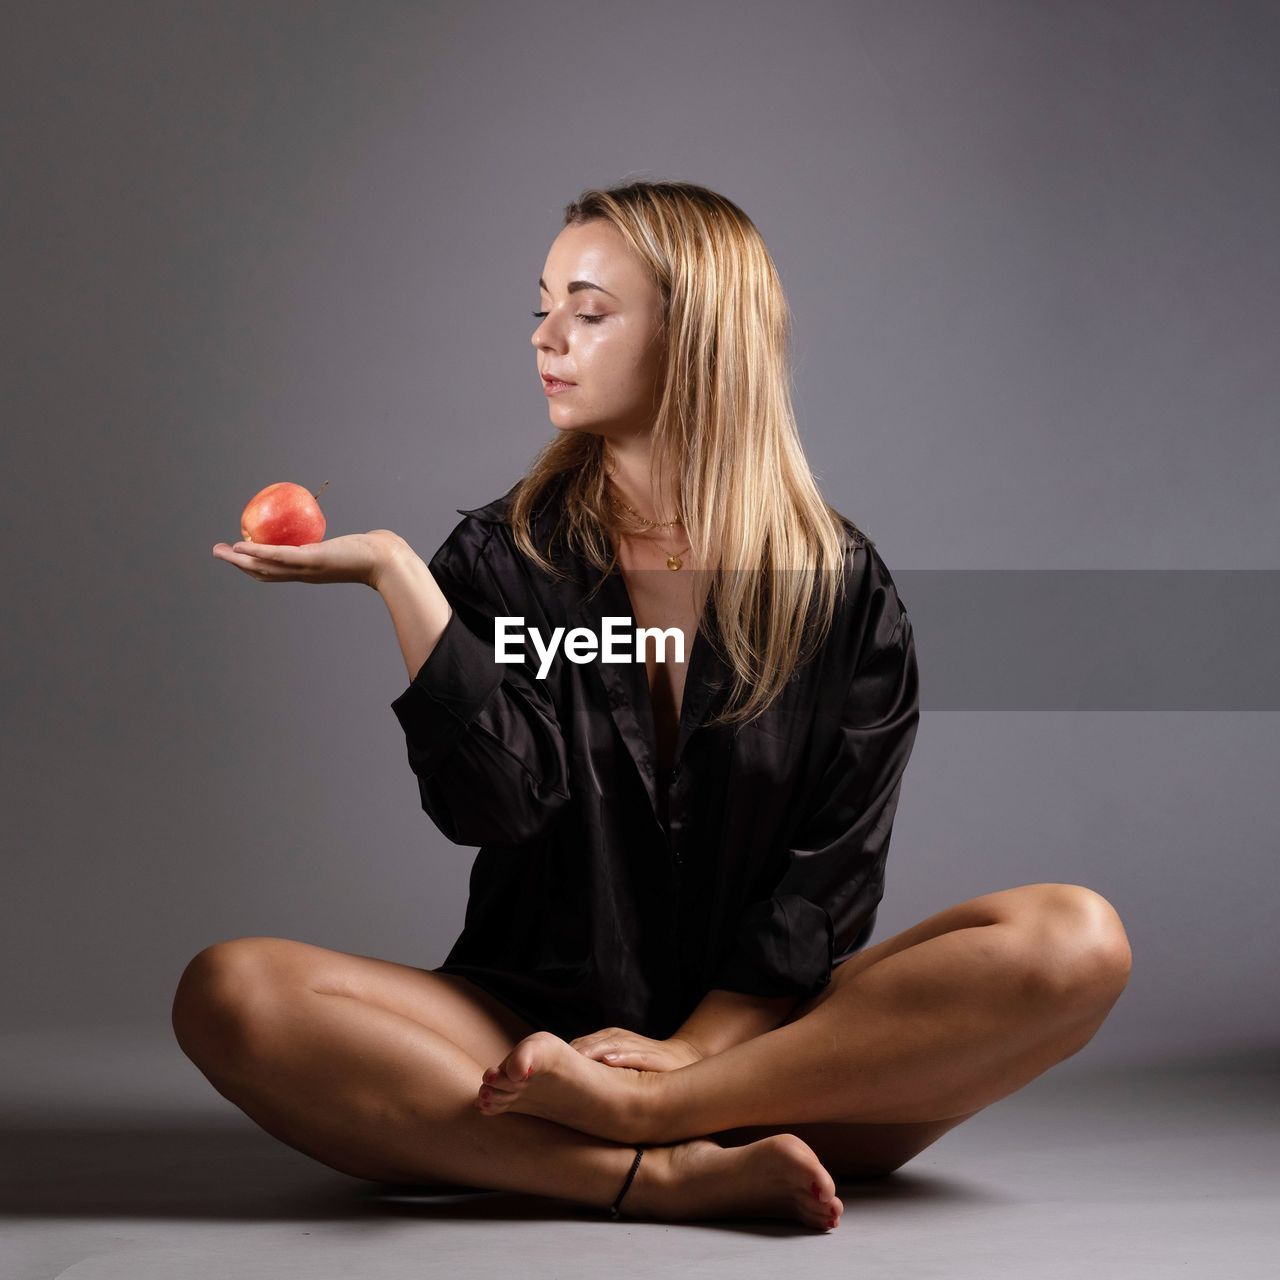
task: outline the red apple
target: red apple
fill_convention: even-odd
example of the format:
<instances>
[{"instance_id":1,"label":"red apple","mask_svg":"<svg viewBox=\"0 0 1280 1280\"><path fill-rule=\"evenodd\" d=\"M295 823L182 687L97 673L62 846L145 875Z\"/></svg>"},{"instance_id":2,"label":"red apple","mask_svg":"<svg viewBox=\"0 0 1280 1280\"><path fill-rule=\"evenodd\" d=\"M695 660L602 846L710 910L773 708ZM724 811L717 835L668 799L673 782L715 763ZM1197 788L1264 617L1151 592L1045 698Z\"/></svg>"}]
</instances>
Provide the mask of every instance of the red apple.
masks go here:
<instances>
[{"instance_id":1,"label":"red apple","mask_svg":"<svg viewBox=\"0 0 1280 1280\"><path fill-rule=\"evenodd\" d=\"M241 518L241 533L243 541L271 545L300 546L322 541L326 528L326 519L317 501L318 494L328 485L328 480L314 496L305 487L289 482L279 482L269 485L254 496L244 508Z\"/></svg>"}]
</instances>

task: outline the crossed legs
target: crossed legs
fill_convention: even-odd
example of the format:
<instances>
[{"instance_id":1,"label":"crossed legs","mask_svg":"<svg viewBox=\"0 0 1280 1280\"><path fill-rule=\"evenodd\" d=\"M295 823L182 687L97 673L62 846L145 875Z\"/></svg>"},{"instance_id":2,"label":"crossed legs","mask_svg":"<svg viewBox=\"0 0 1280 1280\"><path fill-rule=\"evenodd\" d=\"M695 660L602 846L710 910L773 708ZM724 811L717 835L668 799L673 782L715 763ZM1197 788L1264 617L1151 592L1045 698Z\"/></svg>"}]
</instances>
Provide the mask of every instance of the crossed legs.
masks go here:
<instances>
[{"instance_id":1,"label":"crossed legs","mask_svg":"<svg viewBox=\"0 0 1280 1280\"><path fill-rule=\"evenodd\" d=\"M174 999L173 1024L180 1046L219 1092L275 1138L328 1166L358 1178L417 1185L443 1182L536 1194L604 1209L613 1203L636 1157L633 1148L531 1116L484 1117L470 1106L484 1061L503 1054L533 1029L485 993L459 978L276 938L243 938L206 948L186 968ZM811 1148L792 1135L776 1135L732 1149L704 1139L648 1150L621 1207L625 1215L671 1220L742 1216L780 1218L819 1229L837 1223L842 1208L833 1179Z\"/></svg>"},{"instance_id":2,"label":"crossed legs","mask_svg":"<svg viewBox=\"0 0 1280 1280\"><path fill-rule=\"evenodd\" d=\"M1095 1033L1126 984L1132 958L1119 916L1103 897L1079 885L1032 884L992 893L945 910L840 965L825 989L799 1006L779 1028L674 1072L654 1073L612 1068L584 1058L556 1037L540 1032L522 1042L498 1065L500 1085L487 1089L486 1114L534 1114L621 1142L662 1143L700 1134L788 1132L802 1136L820 1153L861 1144L870 1136L861 1126L928 1126L912 1135L890 1128L889 1137L932 1139L1082 1048Z\"/></svg>"},{"instance_id":3,"label":"crossed legs","mask_svg":"<svg viewBox=\"0 0 1280 1280\"><path fill-rule=\"evenodd\" d=\"M647 1074L646 1113L631 1110L627 1135L614 1137L539 1110L532 1088L497 1116L471 1107L483 1069L549 1040L477 988L449 976L282 939L250 938L215 945L191 961L174 1001L174 1027L181 1045L218 1091L280 1141L355 1177L416 1184L445 1181L560 1197L603 1208L612 1202L631 1165L635 1140L651 1145L623 1208L668 1217L699 1216L698 1197L679 1185L722 1156L742 1161L733 1178L702 1179L721 1188L751 1180L821 1189L819 1225L840 1205L832 1179L889 1173L980 1108L1008 1094L1087 1043L1124 987L1130 960L1123 929L1108 902L1078 885L1028 885L964 902L859 953L837 969L830 984L774 1031L674 1073L631 1073L574 1056L612 1082ZM806 1219L807 1207L797 1198L794 1209L762 1214Z\"/></svg>"}]
</instances>

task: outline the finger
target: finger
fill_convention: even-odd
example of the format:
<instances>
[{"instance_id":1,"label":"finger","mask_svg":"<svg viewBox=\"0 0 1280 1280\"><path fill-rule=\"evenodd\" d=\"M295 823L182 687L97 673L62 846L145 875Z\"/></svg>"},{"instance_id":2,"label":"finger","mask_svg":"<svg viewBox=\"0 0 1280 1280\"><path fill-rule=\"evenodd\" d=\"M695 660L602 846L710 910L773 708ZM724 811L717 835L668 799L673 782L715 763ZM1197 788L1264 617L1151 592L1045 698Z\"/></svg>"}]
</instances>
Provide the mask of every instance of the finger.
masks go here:
<instances>
[{"instance_id":1,"label":"finger","mask_svg":"<svg viewBox=\"0 0 1280 1280\"><path fill-rule=\"evenodd\" d=\"M251 556L257 559L287 565L300 565L308 563L313 557L308 548L283 545L239 542L232 547L233 552Z\"/></svg>"},{"instance_id":2,"label":"finger","mask_svg":"<svg viewBox=\"0 0 1280 1280\"><path fill-rule=\"evenodd\" d=\"M215 550L215 557L232 564L246 574L259 581L267 581L280 580L291 576L282 566L273 570L269 561L265 559L236 553L227 549L220 552Z\"/></svg>"},{"instance_id":3,"label":"finger","mask_svg":"<svg viewBox=\"0 0 1280 1280\"><path fill-rule=\"evenodd\" d=\"M213 548L213 553L215 557L228 560L234 563L247 564L263 563L266 558L251 556L242 544L237 544L233 547L225 543L217 543Z\"/></svg>"},{"instance_id":4,"label":"finger","mask_svg":"<svg viewBox=\"0 0 1280 1280\"><path fill-rule=\"evenodd\" d=\"M647 1050L623 1045L614 1045L607 1048L597 1056L598 1060L606 1065L613 1066L640 1066L648 1059Z\"/></svg>"},{"instance_id":5,"label":"finger","mask_svg":"<svg viewBox=\"0 0 1280 1280\"><path fill-rule=\"evenodd\" d=\"M257 567L261 562L255 560L251 557L233 551L231 547L224 543L214 545L213 552L214 557L242 568L249 567Z\"/></svg>"}]
</instances>

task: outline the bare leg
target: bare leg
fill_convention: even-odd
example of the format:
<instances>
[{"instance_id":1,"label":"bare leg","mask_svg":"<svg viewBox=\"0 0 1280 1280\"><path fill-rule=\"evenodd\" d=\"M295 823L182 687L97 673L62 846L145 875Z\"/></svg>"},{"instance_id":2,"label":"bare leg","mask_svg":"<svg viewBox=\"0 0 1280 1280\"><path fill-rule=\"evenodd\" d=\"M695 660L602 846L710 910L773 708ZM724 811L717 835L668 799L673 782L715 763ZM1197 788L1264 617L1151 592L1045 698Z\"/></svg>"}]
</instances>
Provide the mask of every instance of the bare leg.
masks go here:
<instances>
[{"instance_id":1,"label":"bare leg","mask_svg":"<svg viewBox=\"0 0 1280 1280\"><path fill-rule=\"evenodd\" d=\"M852 975L806 1016L726 1052L673 1074L678 1120L654 1136L668 1141L688 1123L703 1133L733 1126L805 1122L912 1123L972 1113L1021 1087L1088 1043L1123 990L1129 969L1128 949L1115 912L1103 898L1071 886L1037 886L1035 894L993 894L964 905L972 912L989 911L988 919L936 934Z\"/></svg>"},{"instance_id":2,"label":"bare leg","mask_svg":"<svg viewBox=\"0 0 1280 1280\"><path fill-rule=\"evenodd\" d=\"M447 1182L561 1198L606 1209L618 1195L636 1154L633 1146L602 1140L538 1117L514 1115L495 1121L472 1107L482 1070L476 1059L447 1037L413 1019L349 996L245 981L247 975L193 962L175 1001L174 1025L181 1045L215 1088L272 1136L328 1166L356 1177L399 1183ZM843 1209L833 1181L813 1151L797 1137L782 1135L728 1150L706 1139L647 1150L622 1206L623 1216L668 1219L743 1216L780 1217L818 1227L830 1225Z\"/></svg>"},{"instance_id":3,"label":"bare leg","mask_svg":"<svg viewBox=\"0 0 1280 1280\"><path fill-rule=\"evenodd\" d=\"M990 894L942 911L895 939L870 964L840 967L829 986L780 1028L677 1071L658 1074L606 1067L582 1058L556 1038L540 1032L520 1042L500 1066L515 1082L490 1110L494 1119L516 1112L542 1115L609 1138L662 1142L749 1126L920 1124L964 1117L1007 1095L1087 1043L1123 991L1131 958L1120 920L1107 900L1079 885L1037 884Z\"/></svg>"}]
</instances>

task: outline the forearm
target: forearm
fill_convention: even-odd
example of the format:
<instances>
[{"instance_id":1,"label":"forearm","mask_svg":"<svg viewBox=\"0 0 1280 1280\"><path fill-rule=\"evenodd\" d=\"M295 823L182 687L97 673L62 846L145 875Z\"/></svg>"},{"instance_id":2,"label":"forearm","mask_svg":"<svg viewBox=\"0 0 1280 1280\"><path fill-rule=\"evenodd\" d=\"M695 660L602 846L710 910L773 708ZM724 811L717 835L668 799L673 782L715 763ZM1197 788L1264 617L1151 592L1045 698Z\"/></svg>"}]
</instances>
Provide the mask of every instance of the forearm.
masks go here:
<instances>
[{"instance_id":1,"label":"forearm","mask_svg":"<svg viewBox=\"0 0 1280 1280\"><path fill-rule=\"evenodd\" d=\"M672 1038L685 1040L693 1045L706 1057L713 1056L781 1025L799 1001L792 997L763 997L713 988L699 1003Z\"/></svg>"},{"instance_id":2,"label":"forearm","mask_svg":"<svg viewBox=\"0 0 1280 1280\"><path fill-rule=\"evenodd\" d=\"M407 542L402 541L389 551L386 563L377 578L376 587L392 618L410 681L415 676L434 649L451 616L451 608L430 570Z\"/></svg>"}]
</instances>

